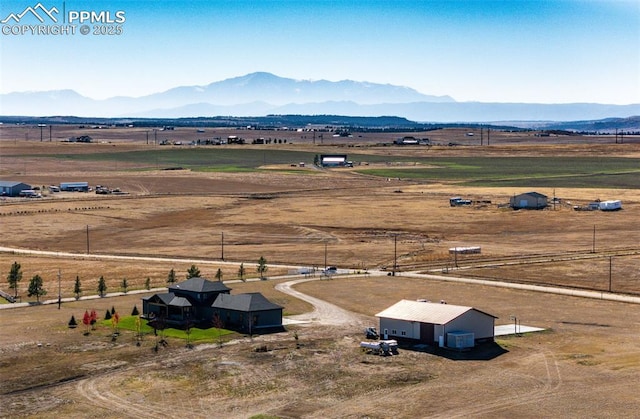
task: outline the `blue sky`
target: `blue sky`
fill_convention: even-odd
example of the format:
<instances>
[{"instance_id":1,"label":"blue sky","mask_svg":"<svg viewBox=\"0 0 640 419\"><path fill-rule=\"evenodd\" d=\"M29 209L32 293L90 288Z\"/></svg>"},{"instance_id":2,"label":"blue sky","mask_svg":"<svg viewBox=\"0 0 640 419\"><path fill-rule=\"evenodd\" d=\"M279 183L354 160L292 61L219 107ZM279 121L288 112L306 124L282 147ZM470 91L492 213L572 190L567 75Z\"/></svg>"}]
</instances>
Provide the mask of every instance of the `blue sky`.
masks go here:
<instances>
[{"instance_id":1,"label":"blue sky","mask_svg":"<svg viewBox=\"0 0 640 419\"><path fill-rule=\"evenodd\" d=\"M0 35L0 92L70 89L96 99L118 96L142 96L182 85L201 85L262 70L293 79L355 80L408 86L426 94L449 95L459 101L553 103L585 102L619 104L640 103L640 1L530 0L373 1L269 0L189 1L64 1L65 11L125 11L122 35ZM1 0L0 20L37 4L38 0ZM44 7L63 9L63 0L40 0ZM27 16L19 24L39 23Z\"/></svg>"}]
</instances>

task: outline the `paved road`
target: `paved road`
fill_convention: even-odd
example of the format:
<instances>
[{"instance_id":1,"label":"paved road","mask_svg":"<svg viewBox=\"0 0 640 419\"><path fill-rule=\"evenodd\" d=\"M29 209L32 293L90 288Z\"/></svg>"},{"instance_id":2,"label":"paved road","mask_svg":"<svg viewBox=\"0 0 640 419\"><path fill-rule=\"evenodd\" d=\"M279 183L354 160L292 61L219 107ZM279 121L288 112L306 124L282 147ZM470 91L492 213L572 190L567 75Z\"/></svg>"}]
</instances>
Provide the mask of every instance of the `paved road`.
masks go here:
<instances>
[{"instance_id":1,"label":"paved road","mask_svg":"<svg viewBox=\"0 0 640 419\"><path fill-rule=\"evenodd\" d=\"M628 295L596 291L579 290L575 289L512 283L508 282L484 280L460 277L452 274L444 275L425 274L417 272L401 272L398 276L421 278L427 280L434 280L466 283L533 291L612 301L640 304L640 297ZM303 278L276 285L277 290L294 296L310 303L315 307L313 312L290 318L294 321L305 322L313 321L324 324L338 325L353 324L362 325L367 321L362 317L346 311L334 305L299 292L293 289L292 285L306 281L317 280L317 278ZM89 254L47 251L42 251L4 247L0 246L0 252L19 254L27 254L91 259L124 260L185 262L197 264L226 264L239 266L241 262L227 262L214 260L194 259L181 259L162 257L134 256L128 256L97 254ZM0 309L4 308L25 306L30 303L18 303L14 304L0 304ZM385 276L387 272L371 270L367 274L373 276ZM270 265L288 269L299 269L304 267L289 265ZM43 301L47 304L58 303L57 299ZM107 297L122 295L122 293L107 294ZM82 299L99 298L98 296L87 296ZM63 299L64 303L74 299ZM129 292L147 292L146 290Z\"/></svg>"}]
</instances>

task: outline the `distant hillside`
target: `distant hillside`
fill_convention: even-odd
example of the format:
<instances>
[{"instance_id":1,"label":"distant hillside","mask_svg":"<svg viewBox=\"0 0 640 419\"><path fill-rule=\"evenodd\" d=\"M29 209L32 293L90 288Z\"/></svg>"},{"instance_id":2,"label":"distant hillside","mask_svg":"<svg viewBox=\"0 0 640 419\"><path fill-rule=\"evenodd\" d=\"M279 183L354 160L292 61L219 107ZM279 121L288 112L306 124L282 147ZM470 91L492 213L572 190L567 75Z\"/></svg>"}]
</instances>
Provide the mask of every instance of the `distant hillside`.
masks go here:
<instances>
[{"instance_id":1,"label":"distant hillside","mask_svg":"<svg viewBox=\"0 0 640 419\"><path fill-rule=\"evenodd\" d=\"M627 118L609 118L601 120L589 121L581 121L554 123L550 123L545 126L545 129L554 130L569 130L581 132L613 133L617 130L619 132L640 133L640 115Z\"/></svg>"},{"instance_id":2,"label":"distant hillside","mask_svg":"<svg viewBox=\"0 0 640 419\"><path fill-rule=\"evenodd\" d=\"M156 118L185 118L227 115L238 117L262 117L270 114L335 115L375 117L393 115L415 121L437 123L485 123L500 121L585 121L609 118L627 118L640 114L640 104L624 105L591 104L587 103L563 104L488 103L476 102L457 102L448 96L426 95L408 87L346 80L334 82L325 80L310 81L279 77L270 73L257 72L200 86L181 86L162 92L140 97L115 97L103 100L96 100L83 96L72 90L37 92L17 92L0 95L0 115L13 115L36 116L71 115L86 117Z\"/></svg>"},{"instance_id":3,"label":"distant hillside","mask_svg":"<svg viewBox=\"0 0 640 419\"><path fill-rule=\"evenodd\" d=\"M188 127L249 127L267 129L291 129L315 127L330 127L361 131L421 131L452 127L476 128L489 126L495 129L551 131L594 133L612 133L616 131L640 135L640 116L628 118L611 118L603 120L566 122L527 122L475 123L422 123L395 116L370 117L362 116L327 115L270 115L261 117L232 117L228 116L184 118L90 118L71 116L41 117L15 116L0 116L0 122L7 124L69 124L89 126L132 125L139 127L160 127L165 126Z\"/></svg>"}]
</instances>

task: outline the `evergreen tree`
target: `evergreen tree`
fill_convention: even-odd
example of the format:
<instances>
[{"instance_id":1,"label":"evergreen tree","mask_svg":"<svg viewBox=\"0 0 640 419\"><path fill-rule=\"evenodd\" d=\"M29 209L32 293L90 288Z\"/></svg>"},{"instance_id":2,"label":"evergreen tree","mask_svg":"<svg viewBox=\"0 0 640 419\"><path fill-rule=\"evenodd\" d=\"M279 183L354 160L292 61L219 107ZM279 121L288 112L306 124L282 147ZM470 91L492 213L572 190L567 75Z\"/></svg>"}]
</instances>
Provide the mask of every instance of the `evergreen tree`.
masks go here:
<instances>
[{"instance_id":1,"label":"evergreen tree","mask_svg":"<svg viewBox=\"0 0 640 419\"><path fill-rule=\"evenodd\" d=\"M47 291L43 287L43 279L37 274L33 276L29 284L28 291L28 297L36 296L38 304L40 296L46 295Z\"/></svg>"},{"instance_id":2,"label":"evergreen tree","mask_svg":"<svg viewBox=\"0 0 640 419\"><path fill-rule=\"evenodd\" d=\"M192 266L188 269L186 277L188 279L196 277L200 277L201 274L199 269L194 265L190 265Z\"/></svg>"},{"instance_id":3,"label":"evergreen tree","mask_svg":"<svg viewBox=\"0 0 640 419\"><path fill-rule=\"evenodd\" d=\"M176 282L176 278L175 271L174 269L171 269L168 275L167 279L167 283L172 284Z\"/></svg>"},{"instance_id":4,"label":"evergreen tree","mask_svg":"<svg viewBox=\"0 0 640 419\"><path fill-rule=\"evenodd\" d=\"M133 316L138 316L139 314L139 312L136 305L135 304L131 314Z\"/></svg>"},{"instance_id":5,"label":"evergreen tree","mask_svg":"<svg viewBox=\"0 0 640 419\"><path fill-rule=\"evenodd\" d=\"M121 286L123 290L124 293L126 294L128 290L128 282L126 278L123 278L122 283L121 281Z\"/></svg>"},{"instance_id":6,"label":"evergreen tree","mask_svg":"<svg viewBox=\"0 0 640 419\"><path fill-rule=\"evenodd\" d=\"M264 280L264 274L268 269L267 265L265 264L267 263L266 259L262 256L261 256L258 262L257 271L259 273L261 281L263 278Z\"/></svg>"},{"instance_id":7,"label":"evergreen tree","mask_svg":"<svg viewBox=\"0 0 640 419\"><path fill-rule=\"evenodd\" d=\"M68 327L71 328L76 328L77 326L77 322L74 316L72 314L70 321L68 323Z\"/></svg>"},{"instance_id":8,"label":"evergreen tree","mask_svg":"<svg viewBox=\"0 0 640 419\"><path fill-rule=\"evenodd\" d=\"M151 286L150 281L151 283L150 277L147 277L145 281L145 288L146 290L150 290Z\"/></svg>"},{"instance_id":9,"label":"evergreen tree","mask_svg":"<svg viewBox=\"0 0 640 419\"><path fill-rule=\"evenodd\" d=\"M100 276L97 290L100 297L104 297L104 296L106 292L107 288L105 280L103 276Z\"/></svg>"},{"instance_id":10,"label":"evergreen tree","mask_svg":"<svg viewBox=\"0 0 640 419\"><path fill-rule=\"evenodd\" d=\"M76 300L79 299L82 292L81 284L79 276L76 276L76 278L74 286L74 293L76 297Z\"/></svg>"},{"instance_id":11,"label":"evergreen tree","mask_svg":"<svg viewBox=\"0 0 640 419\"><path fill-rule=\"evenodd\" d=\"M15 293L13 294L16 299L18 295L18 282L21 281L22 277L21 265L15 260L11 267L10 272L7 277L10 289L14 289Z\"/></svg>"},{"instance_id":12,"label":"evergreen tree","mask_svg":"<svg viewBox=\"0 0 640 419\"><path fill-rule=\"evenodd\" d=\"M105 315L105 320L110 320L111 318L111 314L110 310L107 309Z\"/></svg>"},{"instance_id":13,"label":"evergreen tree","mask_svg":"<svg viewBox=\"0 0 640 419\"><path fill-rule=\"evenodd\" d=\"M241 263L238 272L238 276L243 282L245 281L244 277L246 273L246 271L244 267L243 263Z\"/></svg>"},{"instance_id":14,"label":"evergreen tree","mask_svg":"<svg viewBox=\"0 0 640 419\"><path fill-rule=\"evenodd\" d=\"M221 269L222 268L218 268L217 273L216 271L215 278L220 282L221 282L223 277L223 273Z\"/></svg>"}]
</instances>

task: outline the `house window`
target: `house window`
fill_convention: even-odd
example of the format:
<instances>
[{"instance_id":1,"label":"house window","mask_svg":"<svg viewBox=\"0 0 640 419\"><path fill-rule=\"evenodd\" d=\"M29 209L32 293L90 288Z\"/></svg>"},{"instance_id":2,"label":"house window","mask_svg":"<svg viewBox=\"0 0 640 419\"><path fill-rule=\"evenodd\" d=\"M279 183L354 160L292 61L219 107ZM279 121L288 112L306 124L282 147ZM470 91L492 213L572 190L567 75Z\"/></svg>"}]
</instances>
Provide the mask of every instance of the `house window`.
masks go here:
<instances>
[{"instance_id":1,"label":"house window","mask_svg":"<svg viewBox=\"0 0 640 419\"><path fill-rule=\"evenodd\" d=\"M406 336L407 334L405 330L402 330L401 332L401 336Z\"/></svg>"},{"instance_id":2,"label":"house window","mask_svg":"<svg viewBox=\"0 0 640 419\"><path fill-rule=\"evenodd\" d=\"M397 335L397 331L396 329L392 329L391 331L391 335Z\"/></svg>"}]
</instances>

